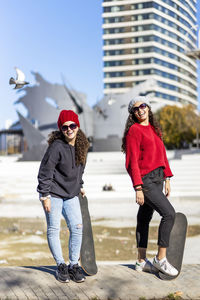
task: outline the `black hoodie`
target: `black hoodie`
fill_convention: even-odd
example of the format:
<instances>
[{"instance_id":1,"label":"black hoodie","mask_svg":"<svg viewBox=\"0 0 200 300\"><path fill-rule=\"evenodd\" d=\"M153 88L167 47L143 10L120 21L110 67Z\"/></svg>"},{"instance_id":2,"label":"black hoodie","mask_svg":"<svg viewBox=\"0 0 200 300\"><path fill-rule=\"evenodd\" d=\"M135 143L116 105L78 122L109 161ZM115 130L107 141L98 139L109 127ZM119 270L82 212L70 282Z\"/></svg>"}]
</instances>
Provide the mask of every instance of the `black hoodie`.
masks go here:
<instances>
[{"instance_id":1,"label":"black hoodie","mask_svg":"<svg viewBox=\"0 0 200 300\"><path fill-rule=\"evenodd\" d=\"M56 139L48 148L41 162L38 177L39 185L38 183L37 191L44 197L48 195L58 198L63 198L70 199L78 195L83 184L82 177L84 171L84 167L81 163L79 166L76 166L75 159L75 147L60 139Z\"/></svg>"}]
</instances>

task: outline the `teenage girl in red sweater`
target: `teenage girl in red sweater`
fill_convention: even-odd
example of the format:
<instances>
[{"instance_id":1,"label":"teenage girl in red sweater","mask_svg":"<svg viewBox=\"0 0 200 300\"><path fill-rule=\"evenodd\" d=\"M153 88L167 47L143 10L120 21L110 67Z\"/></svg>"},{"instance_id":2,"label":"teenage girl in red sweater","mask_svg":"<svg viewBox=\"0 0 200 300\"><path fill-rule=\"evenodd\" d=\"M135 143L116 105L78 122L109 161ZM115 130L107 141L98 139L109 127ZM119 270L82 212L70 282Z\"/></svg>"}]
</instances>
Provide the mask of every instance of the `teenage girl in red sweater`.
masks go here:
<instances>
[{"instance_id":1,"label":"teenage girl in red sweater","mask_svg":"<svg viewBox=\"0 0 200 300\"><path fill-rule=\"evenodd\" d=\"M178 271L169 263L166 257L166 249L169 245L169 238L174 223L175 213L174 209L168 199L170 192L170 179L173 175L170 169L166 154L165 148L163 143L161 130L154 118L153 114L146 98L141 96L135 98L130 102L128 107L129 115L126 124L123 139L122 150L126 155L126 168L131 178L136 194L136 202L139 206L137 217L136 237L138 252L138 259L136 263L136 271L155 271L155 267L165 273L171 275L177 275ZM153 265L146 257L146 252L148 240L149 224L153 214L155 209L162 217L159 227L158 240L158 251L153 260ZM163 182L165 182L165 195L163 192Z\"/></svg>"}]
</instances>

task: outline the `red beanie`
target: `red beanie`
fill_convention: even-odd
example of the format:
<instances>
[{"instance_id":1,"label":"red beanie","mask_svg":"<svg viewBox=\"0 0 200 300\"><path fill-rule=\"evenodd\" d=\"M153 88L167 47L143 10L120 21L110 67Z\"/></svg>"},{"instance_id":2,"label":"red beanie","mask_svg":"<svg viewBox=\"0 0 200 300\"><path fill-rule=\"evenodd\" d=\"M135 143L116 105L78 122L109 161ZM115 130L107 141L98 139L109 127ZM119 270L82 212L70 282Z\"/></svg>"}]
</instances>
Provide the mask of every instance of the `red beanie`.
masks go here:
<instances>
[{"instance_id":1,"label":"red beanie","mask_svg":"<svg viewBox=\"0 0 200 300\"><path fill-rule=\"evenodd\" d=\"M78 126L79 127L80 127L79 118L78 120L78 115L74 112L71 110L62 110L59 115L58 121L57 124L59 129L61 129L62 125L66 122L68 121L72 121L76 123Z\"/></svg>"}]
</instances>

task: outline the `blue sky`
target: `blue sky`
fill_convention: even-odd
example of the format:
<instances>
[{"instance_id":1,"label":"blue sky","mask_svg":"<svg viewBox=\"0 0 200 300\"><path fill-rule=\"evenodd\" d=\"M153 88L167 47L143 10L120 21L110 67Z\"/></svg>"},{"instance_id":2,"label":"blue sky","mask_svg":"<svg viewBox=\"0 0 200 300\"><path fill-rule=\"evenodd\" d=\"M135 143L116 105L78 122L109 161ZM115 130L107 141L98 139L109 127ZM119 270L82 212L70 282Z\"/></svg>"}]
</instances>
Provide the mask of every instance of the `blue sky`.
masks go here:
<instances>
[{"instance_id":1,"label":"blue sky","mask_svg":"<svg viewBox=\"0 0 200 300\"><path fill-rule=\"evenodd\" d=\"M14 67L17 66L26 73L26 79L32 84L36 83L30 71L37 71L46 79L53 83L62 83L60 73L64 74L66 81L71 87L87 94L87 101L92 107L103 95L102 51L102 21L101 17L102 11L101 4L102 0L89 0L85 1L81 0L72 1L62 0L19 0L6 1L0 0L0 97L0 128L3 128L7 119L14 121L18 119L15 109L24 110L18 105L14 105L20 94L16 93L8 83L10 77L15 75Z\"/></svg>"},{"instance_id":2,"label":"blue sky","mask_svg":"<svg viewBox=\"0 0 200 300\"><path fill-rule=\"evenodd\" d=\"M26 79L32 84L36 83L30 71L37 71L45 78L53 83L62 83L60 73L64 74L66 81L71 87L87 94L87 100L90 105L95 104L102 96L103 81L102 66L102 21L101 17L102 9L100 0L89 0L85 1L81 0L72 1L62 0L19 0L21 1L14 0L10 1L0 1L0 98L0 128L4 127L6 118L14 121L18 119L15 109L22 109L19 105L12 104L19 96L8 83L10 77L16 74L14 69L15 65L26 73Z\"/></svg>"}]
</instances>

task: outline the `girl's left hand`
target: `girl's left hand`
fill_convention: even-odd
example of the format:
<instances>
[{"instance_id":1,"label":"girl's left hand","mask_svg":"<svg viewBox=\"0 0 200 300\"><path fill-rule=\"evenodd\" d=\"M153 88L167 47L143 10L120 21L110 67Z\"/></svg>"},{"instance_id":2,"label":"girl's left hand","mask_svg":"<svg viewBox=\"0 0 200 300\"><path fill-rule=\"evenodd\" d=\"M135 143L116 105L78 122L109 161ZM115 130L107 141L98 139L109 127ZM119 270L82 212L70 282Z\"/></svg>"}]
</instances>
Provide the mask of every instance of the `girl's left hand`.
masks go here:
<instances>
[{"instance_id":1,"label":"girl's left hand","mask_svg":"<svg viewBox=\"0 0 200 300\"><path fill-rule=\"evenodd\" d=\"M166 197L169 197L170 195L171 189L170 184L170 180L166 180L165 183L165 193Z\"/></svg>"},{"instance_id":2,"label":"girl's left hand","mask_svg":"<svg viewBox=\"0 0 200 300\"><path fill-rule=\"evenodd\" d=\"M84 189L82 187L80 190L82 196L84 197L86 194Z\"/></svg>"}]
</instances>

